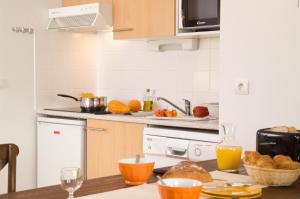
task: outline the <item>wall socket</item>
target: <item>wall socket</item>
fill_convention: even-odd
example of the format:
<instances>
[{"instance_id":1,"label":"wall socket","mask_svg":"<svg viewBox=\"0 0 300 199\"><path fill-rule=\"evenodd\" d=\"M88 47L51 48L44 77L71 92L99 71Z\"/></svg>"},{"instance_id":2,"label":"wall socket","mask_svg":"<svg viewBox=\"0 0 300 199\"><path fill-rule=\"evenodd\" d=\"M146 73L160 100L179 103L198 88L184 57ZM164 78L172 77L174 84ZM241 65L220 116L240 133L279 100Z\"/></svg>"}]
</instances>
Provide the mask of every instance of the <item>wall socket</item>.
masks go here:
<instances>
[{"instance_id":1,"label":"wall socket","mask_svg":"<svg viewBox=\"0 0 300 199\"><path fill-rule=\"evenodd\" d=\"M249 81L248 79L244 79L240 78L242 79L236 79L235 84L235 93L238 95L249 95Z\"/></svg>"}]
</instances>

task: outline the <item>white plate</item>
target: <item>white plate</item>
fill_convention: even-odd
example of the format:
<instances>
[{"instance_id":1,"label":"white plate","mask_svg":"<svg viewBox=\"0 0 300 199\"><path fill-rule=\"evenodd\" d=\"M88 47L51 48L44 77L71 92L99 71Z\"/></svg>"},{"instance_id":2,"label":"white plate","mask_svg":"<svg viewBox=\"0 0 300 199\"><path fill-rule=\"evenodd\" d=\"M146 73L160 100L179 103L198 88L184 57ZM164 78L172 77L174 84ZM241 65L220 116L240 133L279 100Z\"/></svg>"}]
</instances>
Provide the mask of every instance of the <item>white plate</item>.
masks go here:
<instances>
[{"instance_id":1,"label":"white plate","mask_svg":"<svg viewBox=\"0 0 300 199\"><path fill-rule=\"evenodd\" d=\"M210 120L214 120L217 119L209 116L201 118L190 116L185 116L169 117L162 117L152 116L148 116L150 117L145 117L149 119L164 120L174 120L189 121L203 121Z\"/></svg>"},{"instance_id":2,"label":"white plate","mask_svg":"<svg viewBox=\"0 0 300 199\"><path fill-rule=\"evenodd\" d=\"M135 117L142 117L151 116L155 113L153 112L148 112L140 111L138 112L131 112L130 114Z\"/></svg>"}]
</instances>

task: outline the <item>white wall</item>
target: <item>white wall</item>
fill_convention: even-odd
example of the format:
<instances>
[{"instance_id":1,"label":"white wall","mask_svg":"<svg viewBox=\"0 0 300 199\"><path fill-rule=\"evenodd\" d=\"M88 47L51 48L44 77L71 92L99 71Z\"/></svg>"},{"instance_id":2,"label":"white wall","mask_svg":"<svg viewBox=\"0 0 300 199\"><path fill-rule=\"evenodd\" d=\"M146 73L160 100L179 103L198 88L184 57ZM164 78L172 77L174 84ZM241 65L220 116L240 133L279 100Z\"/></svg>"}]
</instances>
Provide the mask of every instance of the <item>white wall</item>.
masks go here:
<instances>
[{"instance_id":1,"label":"white wall","mask_svg":"<svg viewBox=\"0 0 300 199\"><path fill-rule=\"evenodd\" d=\"M14 0L1 2L0 24L3 30L0 30L0 35L3 36L2 31L9 30L10 35L4 35L6 40L13 39L14 33L10 32L11 26L26 26L35 28L35 61L33 55L33 49L34 43L28 44L32 52L27 52L26 47L23 52L16 51L10 54L17 60L13 60L7 65L0 67L6 73L13 74L11 80L14 85L20 84L15 91L15 95L10 94L11 99L11 103L16 103L24 108L12 109L13 106L7 107L9 113L1 109L0 115L1 121L0 143L16 143L20 149L20 153L17 164L17 190L22 190L36 187L36 145L35 120L34 109L62 107L70 107L79 106L78 102L67 99L63 99L56 96L57 93L64 93L79 96L80 93L86 91L97 92L96 47L96 34L84 34L53 32L45 30L48 20L48 9L61 6L61 0L54 0L42 1L36 0L18 1ZM29 67L27 71L22 71L24 62L15 67L10 65L18 60L22 60L24 56L18 55L17 52L30 56L26 58L31 59ZM6 170L1 173L0 193L5 193L7 190L7 183L1 183L7 181L7 173ZM36 107L34 107L34 60L36 64ZM23 82L27 75L31 80L25 84L32 87L26 89ZM5 121L10 127L8 131L2 123ZM30 102L26 101L28 95L32 96ZM18 34L19 37L29 37L27 35ZM21 117L30 114L30 118ZM12 40L10 46L16 44ZM0 78L3 75L0 70ZM5 93L0 92L1 95Z\"/></svg>"},{"instance_id":2,"label":"white wall","mask_svg":"<svg viewBox=\"0 0 300 199\"><path fill-rule=\"evenodd\" d=\"M8 1L1 1L0 6L0 21L1 27L0 31L1 39L1 46L0 55L6 57L1 57L0 70L0 78L7 78L7 84L0 91L1 104L0 109L0 143L14 143L19 146L20 152L17 162L17 190L21 190L35 187L36 181L36 136L34 128L35 127L34 118L34 63L34 36L25 34L16 34L11 31L12 26L22 26L33 27L37 34L44 29L47 22L47 9L50 7L55 7L60 5L60 0L55 1L51 0L46 1L32 0L23 1L12 0ZM0 184L0 193L7 192L7 170L1 171Z\"/></svg>"},{"instance_id":3,"label":"white wall","mask_svg":"<svg viewBox=\"0 0 300 199\"><path fill-rule=\"evenodd\" d=\"M194 106L203 102L215 102L219 100L218 92L219 88L219 38L205 39L200 39L200 49L196 51L174 51L158 52L149 50L145 41L117 41L112 39L112 33L99 33L97 42L98 50L98 93L101 95L106 95L112 98L123 100L125 102L133 98L142 99L144 93L146 88L151 88L156 90L156 95L165 97L175 102L184 108L182 98L186 98L192 100Z\"/></svg>"},{"instance_id":4,"label":"white wall","mask_svg":"<svg viewBox=\"0 0 300 199\"><path fill-rule=\"evenodd\" d=\"M300 60L299 56L300 48L300 22L300 10L296 7L297 3L296 0L247 0L243 1L233 0L222 1L222 29L221 34L220 99L220 115L221 121L233 122L238 124L237 135L238 140L242 146L248 149L255 149L255 134L258 129L282 124L293 125L300 127L300 108L299 104L300 100L299 88L300 82L299 76L300 72ZM234 83L236 78L247 78L250 82L250 95L246 96L235 95L234 90Z\"/></svg>"}]
</instances>

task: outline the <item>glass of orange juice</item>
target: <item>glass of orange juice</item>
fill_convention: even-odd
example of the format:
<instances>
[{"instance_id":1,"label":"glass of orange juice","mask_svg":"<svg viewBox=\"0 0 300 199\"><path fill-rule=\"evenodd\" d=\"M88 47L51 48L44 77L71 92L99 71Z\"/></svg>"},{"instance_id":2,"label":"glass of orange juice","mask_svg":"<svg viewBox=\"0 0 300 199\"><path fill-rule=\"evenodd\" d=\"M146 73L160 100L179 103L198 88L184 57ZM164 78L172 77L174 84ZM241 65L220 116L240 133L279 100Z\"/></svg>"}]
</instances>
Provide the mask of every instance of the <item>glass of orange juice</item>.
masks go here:
<instances>
[{"instance_id":1,"label":"glass of orange juice","mask_svg":"<svg viewBox=\"0 0 300 199\"><path fill-rule=\"evenodd\" d=\"M218 170L224 171L227 172L236 172L239 170L240 166L242 150L242 147L236 143L235 138L235 132L236 126L232 124L221 124L220 127L220 135L222 136L222 140L216 147L216 154L217 158Z\"/></svg>"}]
</instances>

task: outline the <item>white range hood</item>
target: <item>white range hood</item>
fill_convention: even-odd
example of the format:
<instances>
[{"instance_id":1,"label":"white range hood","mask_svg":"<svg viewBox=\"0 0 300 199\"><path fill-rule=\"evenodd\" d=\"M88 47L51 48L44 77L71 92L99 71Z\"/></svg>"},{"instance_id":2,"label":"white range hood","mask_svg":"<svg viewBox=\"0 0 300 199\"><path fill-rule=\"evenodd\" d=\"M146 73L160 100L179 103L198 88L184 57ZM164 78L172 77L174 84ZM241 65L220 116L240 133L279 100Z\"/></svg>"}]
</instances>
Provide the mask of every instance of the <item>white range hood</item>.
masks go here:
<instances>
[{"instance_id":1,"label":"white range hood","mask_svg":"<svg viewBox=\"0 0 300 199\"><path fill-rule=\"evenodd\" d=\"M77 31L86 31L91 32L108 30L112 30L112 4L108 3L95 3L91 4L86 4L75 6L57 8L53 9L49 9L49 22L47 28L49 30Z\"/></svg>"}]
</instances>

